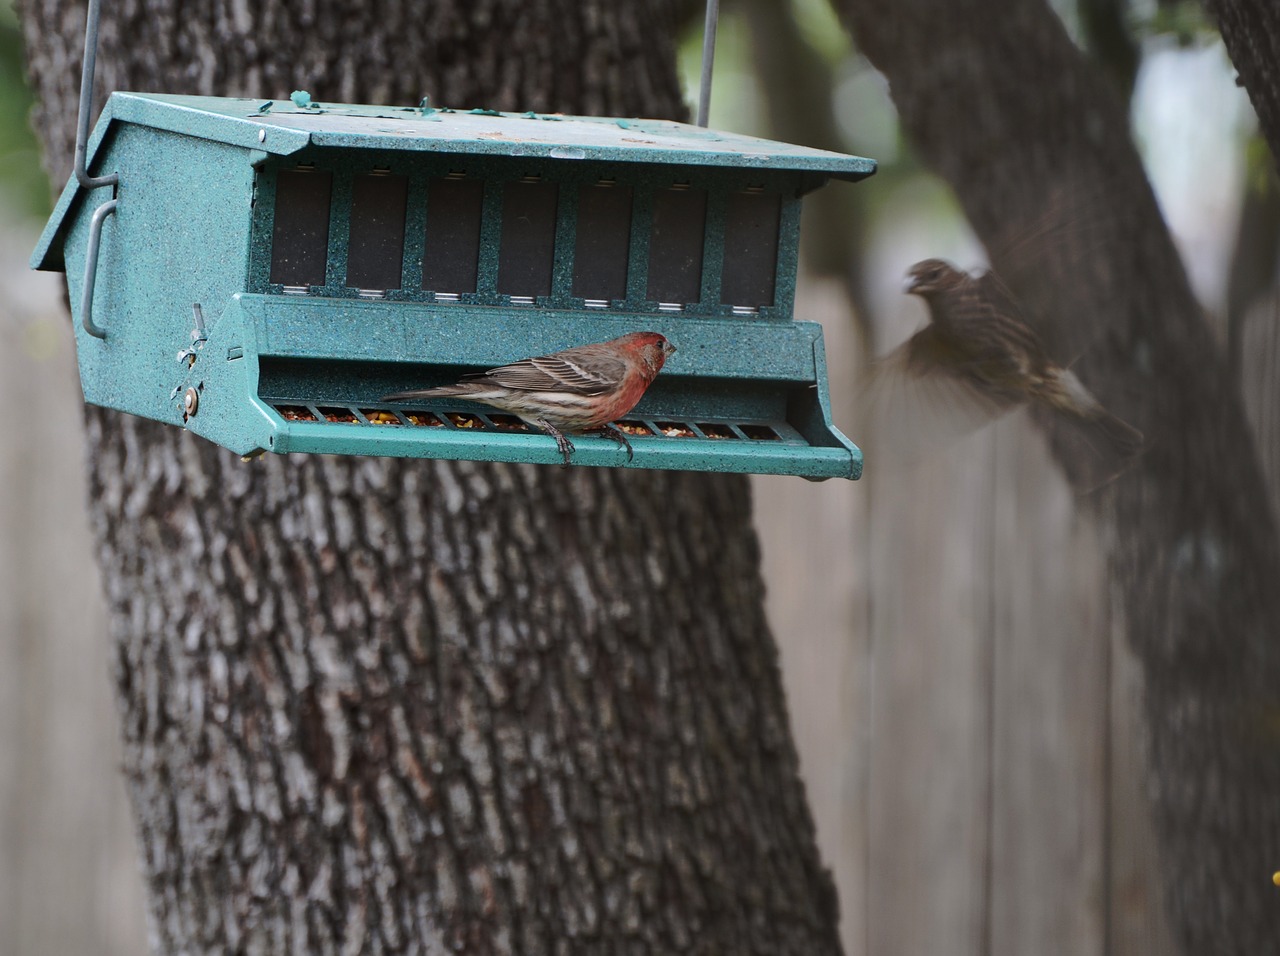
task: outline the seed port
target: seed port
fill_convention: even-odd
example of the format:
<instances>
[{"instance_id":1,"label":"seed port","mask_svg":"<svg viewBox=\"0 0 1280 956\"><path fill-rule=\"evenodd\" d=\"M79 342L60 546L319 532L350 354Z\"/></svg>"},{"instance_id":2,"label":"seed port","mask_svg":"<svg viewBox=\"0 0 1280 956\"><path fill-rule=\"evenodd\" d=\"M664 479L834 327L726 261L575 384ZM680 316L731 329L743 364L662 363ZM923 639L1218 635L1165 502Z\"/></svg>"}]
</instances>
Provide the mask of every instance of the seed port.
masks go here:
<instances>
[{"instance_id":1,"label":"seed port","mask_svg":"<svg viewBox=\"0 0 1280 956\"><path fill-rule=\"evenodd\" d=\"M647 425L642 422L636 421L620 421L615 424L621 431L630 436L637 437L645 437L652 436L653 432Z\"/></svg>"},{"instance_id":2,"label":"seed port","mask_svg":"<svg viewBox=\"0 0 1280 956\"><path fill-rule=\"evenodd\" d=\"M368 420L370 424L381 425L400 425L400 421L394 412L385 410L371 409L360 409L361 414Z\"/></svg>"},{"instance_id":3,"label":"seed port","mask_svg":"<svg viewBox=\"0 0 1280 956\"><path fill-rule=\"evenodd\" d=\"M280 405L275 408L283 418L288 421L296 421L313 422L317 420L310 410L302 406Z\"/></svg>"},{"instance_id":4,"label":"seed port","mask_svg":"<svg viewBox=\"0 0 1280 956\"><path fill-rule=\"evenodd\" d=\"M449 412L445 415L455 427L462 429L483 429L484 425L483 421L477 416L472 414L456 412Z\"/></svg>"},{"instance_id":5,"label":"seed port","mask_svg":"<svg viewBox=\"0 0 1280 956\"><path fill-rule=\"evenodd\" d=\"M516 431L527 432L530 430L528 425L516 416L501 414L489 414L488 419L497 430L504 431Z\"/></svg>"},{"instance_id":6,"label":"seed port","mask_svg":"<svg viewBox=\"0 0 1280 956\"><path fill-rule=\"evenodd\" d=\"M406 411L402 413L412 425L430 427L441 427L445 424L438 416L431 412L427 411Z\"/></svg>"},{"instance_id":7,"label":"seed port","mask_svg":"<svg viewBox=\"0 0 1280 956\"><path fill-rule=\"evenodd\" d=\"M699 422L696 427L709 439L734 439L737 437L729 426L721 423L703 423Z\"/></svg>"},{"instance_id":8,"label":"seed port","mask_svg":"<svg viewBox=\"0 0 1280 956\"><path fill-rule=\"evenodd\" d=\"M655 422L656 427L667 437L672 438L693 438L697 437L695 432L686 424L677 422Z\"/></svg>"},{"instance_id":9,"label":"seed port","mask_svg":"<svg viewBox=\"0 0 1280 956\"><path fill-rule=\"evenodd\" d=\"M337 423L347 423L358 424L359 420L351 409L347 408L333 407L318 407L318 411L323 415L328 422Z\"/></svg>"},{"instance_id":10,"label":"seed port","mask_svg":"<svg viewBox=\"0 0 1280 956\"><path fill-rule=\"evenodd\" d=\"M747 438L756 441L778 441L782 440L775 430L768 426L759 424L741 424L740 428Z\"/></svg>"}]
</instances>

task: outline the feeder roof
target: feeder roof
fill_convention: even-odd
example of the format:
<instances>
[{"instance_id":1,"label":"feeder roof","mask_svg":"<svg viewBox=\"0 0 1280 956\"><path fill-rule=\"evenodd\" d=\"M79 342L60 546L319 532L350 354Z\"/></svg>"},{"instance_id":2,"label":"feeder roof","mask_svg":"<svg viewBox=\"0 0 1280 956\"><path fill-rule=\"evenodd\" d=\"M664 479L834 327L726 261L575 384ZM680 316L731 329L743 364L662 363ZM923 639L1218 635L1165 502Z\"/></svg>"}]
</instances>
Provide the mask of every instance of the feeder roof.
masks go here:
<instances>
[{"instance_id":1,"label":"feeder roof","mask_svg":"<svg viewBox=\"0 0 1280 956\"><path fill-rule=\"evenodd\" d=\"M309 146L444 152L449 154L504 155L561 160L589 160L630 163L717 166L791 171L849 180L862 179L875 171L874 160L663 120L586 117L552 114L311 103L308 94L297 94L292 101L116 92L110 97L88 146L90 162L114 123L134 124L285 156ZM33 267L57 268L49 254L65 217L82 188L73 178L65 189L32 257Z\"/></svg>"},{"instance_id":2,"label":"feeder roof","mask_svg":"<svg viewBox=\"0 0 1280 956\"><path fill-rule=\"evenodd\" d=\"M848 179L861 179L876 169L872 160L662 120L585 117L551 114L356 105L313 104L301 108L292 101L119 93L112 96L112 118L286 155L306 145L508 155L557 159L586 159L648 163L703 164L811 171ZM259 130L266 129L266 139L259 142ZM300 93L298 100L309 103L309 97Z\"/></svg>"}]
</instances>

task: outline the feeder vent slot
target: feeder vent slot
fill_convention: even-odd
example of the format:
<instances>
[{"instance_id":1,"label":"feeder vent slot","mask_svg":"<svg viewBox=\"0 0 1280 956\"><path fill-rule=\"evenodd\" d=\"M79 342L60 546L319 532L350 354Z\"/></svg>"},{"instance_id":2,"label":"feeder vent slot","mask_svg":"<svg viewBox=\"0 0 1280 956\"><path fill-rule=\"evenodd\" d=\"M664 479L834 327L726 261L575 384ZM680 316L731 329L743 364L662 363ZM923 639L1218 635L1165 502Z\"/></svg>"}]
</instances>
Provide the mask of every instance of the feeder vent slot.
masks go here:
<instances>
[{"instance_id":1,"label":"feeder vent slot","mask_svg":"<svg viewBox=\"0 0 1280 956\"><path fill-rule=\"evenodd\" d=\"M731 194L725 211L723 268L721 280L721 304L732 305L734 314L753 314L759 307L775 305L775 278L779 241L781 198L777 193L749 190Z\"/></svg>"},{"instance_id":2,"label":"feeder vent slot","mask_svg":"<svg viewBox=\"0 0 1280 956\"><path fill-rule=\"evenodd\" d=\"M277 173L270 281L288 287L324 286L326 281L332 181L332 173L308 168L291 169Z\"/></svg>"},{"instance_id":3,"label":"feeder vent slot","mask_svg":"<svg viewBox=\"0 0 1280 956\"><path fill-rule=\"evenodd\" d=\"M706 190L692 189L685 187L658 190L653 197L653 214L650 238L647 299L663 303L697 303L701 297L704 236L706 223L707 195Z\"/></svg>"},{"instance_id":4,"label":"feeder vent slot","mask_svg":"<svg viewBox=\"0 0 1280 956\"><path fill-rule=\"evenodd\" d=\"M556 183L525 179L504 184L502 221L497 282L497 291L501 294L532 302L534 297L551 295L552 278L559 188Z\"/></svg>"},{"instance_id":5,"label":"feeder vent slot","mask_svg":"<svg viewBox=\"0 0 1280 956\"><path fill-rule=\"evenodd\" d=\"M612 300L623 300L626 295L632 214L633 189L609 183L583 184L578 191L578 198L572 295L586 300L586 307L604 308Z\"/></svg>"},{"instance_id":6,"label":"feeder vent slot","mask_svg":"<svg viewBox=\"0 0 1280 956\"><path fill-rule=\"evenodd\" d=\"M386 290L402 288L401 267L403 257L408 183L407 176L374 173L355 177L352 187L347 273L347 286L359 289L362 297L381 296Z\"/></svg>"},{"instance_id":7,"label":"feeder vent slot","mask_svg":"<svg viewBox=\"0 0 1280 956\"><path fill-rule=\"evenodd\" d=\"M483 180L459 178L462 174L451 173L448 177L432 180L428 187L425 242L422 266L422 289L436 292L436 301L457 301L459 293L475 293L477 286L477 275L483 206L484 184Z\"/></svg>"}]
</instances>

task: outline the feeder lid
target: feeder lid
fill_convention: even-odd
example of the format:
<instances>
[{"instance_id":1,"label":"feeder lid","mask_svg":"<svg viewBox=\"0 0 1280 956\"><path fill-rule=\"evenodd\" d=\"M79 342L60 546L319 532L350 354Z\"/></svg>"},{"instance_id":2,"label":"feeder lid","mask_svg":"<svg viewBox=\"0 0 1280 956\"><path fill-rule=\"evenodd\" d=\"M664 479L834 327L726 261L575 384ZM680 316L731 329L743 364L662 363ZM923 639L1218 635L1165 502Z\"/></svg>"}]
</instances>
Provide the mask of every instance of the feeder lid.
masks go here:
<instances>
[{"instance_id":1,"label":"feeder lid","mask_svg":"<svg viewBox=\"0 0 1280 956\"><path fill-rule=\"evenodd\" d=\"M113 92L87 146L90 164L114 123L130 123L284 156L309 146L440 152L449 154L500 155L556 160L587 160L628 163L715 166L810 173L822 178L858 180L875 172L874 160L663 120L568 116L559 114L505 113L483 109L465 110L314 103L302 92L287 100L272 100ZM65 216L82 188L74 178L67 184L31 259L33 268L61 268L61 250L52 248Z\"/></svg>"}]
</instances>

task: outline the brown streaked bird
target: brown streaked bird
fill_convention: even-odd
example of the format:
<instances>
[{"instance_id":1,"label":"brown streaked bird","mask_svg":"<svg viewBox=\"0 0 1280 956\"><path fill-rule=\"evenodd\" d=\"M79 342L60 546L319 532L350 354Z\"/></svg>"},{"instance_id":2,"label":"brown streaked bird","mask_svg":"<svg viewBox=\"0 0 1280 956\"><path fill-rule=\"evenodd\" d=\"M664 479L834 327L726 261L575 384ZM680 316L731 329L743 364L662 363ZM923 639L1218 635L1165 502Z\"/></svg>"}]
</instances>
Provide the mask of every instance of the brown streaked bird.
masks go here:
<instances>
[{"instance_id":1,"label":"brown streaked bird","mask_svg":"<svg viewBox=\"0 0 1280 956\"><path fill-rule=\"evenodd\" d=\"M991 271L976 278L937 258L917 262L908 272L905 291L925 299L931 321L882 363L890 375L933 391L923 402L934 412L950 419L952 430L961 424L976 427L1020 405L1030 404L1050 410L1083 441L1082 457L1092 458L1076 467L1072 482L1089 490L1116 476L1142 447L1141 433L1106 410L1071 370L1051 361L1035 331L1022 318L1015 300Z\"/></svg>"},{"instance_id":2,"label":"brown streaked bird","mask_svg":"<svg viewBox=\"0 0 1280 956\"><path fill-rule=\"evenodd\" d=\"M529 358L483 372L466 375L458 384L400 392L382 397L385 402L403 402L431 398L457 398L483 403L516 416L553 437L567 467L575 447L567 435L596 431L624 446L629 462L634 453L625 433L614 423L632 410L639 402L675 349L662 334L650 331L633 332L605 342L590 343L546 355Z\"/></svg>"}]
</instances>

